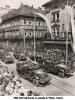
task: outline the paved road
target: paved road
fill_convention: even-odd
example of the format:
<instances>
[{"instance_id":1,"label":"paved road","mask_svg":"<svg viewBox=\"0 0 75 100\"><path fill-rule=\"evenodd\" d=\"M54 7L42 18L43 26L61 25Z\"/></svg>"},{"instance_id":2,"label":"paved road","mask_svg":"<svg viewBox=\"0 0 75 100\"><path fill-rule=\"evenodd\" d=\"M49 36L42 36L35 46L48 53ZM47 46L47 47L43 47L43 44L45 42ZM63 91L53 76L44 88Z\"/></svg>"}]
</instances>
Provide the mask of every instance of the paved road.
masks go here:
<instances>
[{"instance_id":1,"label":"paved road","mask_svg":"<svg viewBox=\"0 0 75 100\"><path fill-rule=\"evenodd\" d=\"M47 96L73 96L71 95L75 96L75 72L71 77L67 78L63 78L63 79L58 77L58 76L53 75L51 74L52 77L51 84L44 87L34 87L32 83L24 79L22 79L23 84L27 87L31 89L35 89L37 91L41 92L45 92ZM17 75L16 68L16 64L17 60L13 60L16 62L12 64L5 64L1 61L0 61L3 65L7 66L10 72L13 71L14 71L16 77Z\"/></svg>"}]
</instances>

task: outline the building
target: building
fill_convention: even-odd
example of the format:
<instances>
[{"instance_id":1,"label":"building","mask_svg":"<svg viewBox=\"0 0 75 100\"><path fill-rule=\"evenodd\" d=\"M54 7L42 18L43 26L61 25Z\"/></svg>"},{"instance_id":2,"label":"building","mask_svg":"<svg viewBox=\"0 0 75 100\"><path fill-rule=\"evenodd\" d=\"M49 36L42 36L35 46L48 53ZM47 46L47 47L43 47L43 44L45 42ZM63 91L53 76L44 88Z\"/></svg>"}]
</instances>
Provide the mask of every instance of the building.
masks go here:
<instances>
[{"instance_id":1,"label":"building","mask_svg":"<svg viewBox=\"0 0 75 100\"><path fill-rule=\"evenodd\" d=\"M47 28L46 27L45 22L40 16L36 15L35 16L35 23L34 20L34 11L37 12L44 13L44 12L41 8L35 9L32 7L25 5L21 5L19 9L12 10L10 11L6 14L2 16L2 22L0 26L0 38L5 39L24 39L24 35L26 39L33 38L34 36L34 23L36 24L35 27L35 37L37 38L41 38L43 37L45 32L46 32Z\"/></svg>"},{"instance_id":2,"label":"building","mask_svg":"<svg viewBox=\"0 0 75 100\"><path fill-rule=\"evenodd\" d=\"M67 3L69 5L73 5L74 13L75 11L75 0L52 0L48 2L43 5L43 6L45 9L45 14L49 20L50 22L51 27L51 31L53 35L53 38L51 39L58 40L58 41L53 42L55 41L50 41L53 43L57 43L57 44L61 43L62 44L67 43L65 41L61 42L59 41L66 40L67 34L68 31L68 40L71 40L71 20L70 16L67 12L66 7ZM74 17L75 19L75 16Z\"/></svg>"},{"instance_id":3,"label":"building","mask_svg":"<svg viewBox=\"0 0 75 100\"><path fill-rule=\"evenodd\" d=\"M10 11L11 9L9 5L4 6L6 7L0 7L0 24L2 20L2 16Z\"/></svg>"}]
</instances>

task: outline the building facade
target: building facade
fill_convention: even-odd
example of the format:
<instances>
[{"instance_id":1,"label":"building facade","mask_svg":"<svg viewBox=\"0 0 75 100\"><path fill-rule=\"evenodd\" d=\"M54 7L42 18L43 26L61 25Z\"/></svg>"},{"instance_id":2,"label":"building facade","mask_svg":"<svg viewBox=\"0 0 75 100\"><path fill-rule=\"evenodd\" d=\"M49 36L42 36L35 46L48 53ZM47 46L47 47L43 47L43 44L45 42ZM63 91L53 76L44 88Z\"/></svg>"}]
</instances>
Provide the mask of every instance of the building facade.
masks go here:
<instances>
[{"instance_id":1,"label":"building facade","mask_svg":"<svg viewBox=\"0 0 75 100\"><path fill-rule=\"evenodd\" d=\"M44 8L45 6L45 14L49 20L50 22L51 27L51 31L53 35L53 37L52 39L56 40L54 39L59 40L64 40L65 39L66 41L67 31L68 33L68 38L70 41L71 37L71 17L67 12L66 5L72 5L74 10L73 10L75 13L75 5L74 7L75 3L75 0L52 0L43 5ZM68 10L69 12L69 9Z\"/></svg>"},{"instance_id":2,"label":"building facade","mask_svg":"<svg viewBox=\"0 0 75 100\"><path fill-rule=\"evenodd\" d=\"M34 20L34 11L37 12L45 13L43 12L41 8L35 9L32 7L30 7L26 5L22 5L19 9L12 10L10 11L2 17L2 23L0 25L0 38L3 39L24 39L24 35L26 39L27 38L33 38L34 36L34 23L35 25L35 37L37 38L41 38L43 37L45 32L46 32L47 28L46 27L45 22L40 16L36 15L35 16L35 23Z\"/></svg>"},{"instance_id":3,"label":"building facade","mask_svg":"<svg viewBox=\"0 0 75 100\"><path fill-rule=\"evenodd\" d=\"M2 16L10 11L11 9L9 5L4 6L6 7L0 7L0 24L2 20Z\"/></svg>"}]
</instances>

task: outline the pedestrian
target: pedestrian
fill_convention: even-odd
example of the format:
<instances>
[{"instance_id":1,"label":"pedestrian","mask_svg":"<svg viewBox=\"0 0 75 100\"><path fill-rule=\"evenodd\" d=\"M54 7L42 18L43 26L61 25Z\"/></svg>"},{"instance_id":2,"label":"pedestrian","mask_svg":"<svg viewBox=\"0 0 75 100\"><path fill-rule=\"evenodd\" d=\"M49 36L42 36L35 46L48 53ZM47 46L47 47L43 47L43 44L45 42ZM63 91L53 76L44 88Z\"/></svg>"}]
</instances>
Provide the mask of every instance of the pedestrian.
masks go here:
<instances>
[{"instance_id":1,"label":"pedestrian","mask_svg":"<svg viewBox=\"0 0 75 100\"><path fill-rule=\"evenodd\" d=\"M15 87L15 85L13 81L11 79L10 81L7 85L5 89L5 93L6 91L5 96L7 96L12 95L14 91Z\"/></svg>"}]
</instances>

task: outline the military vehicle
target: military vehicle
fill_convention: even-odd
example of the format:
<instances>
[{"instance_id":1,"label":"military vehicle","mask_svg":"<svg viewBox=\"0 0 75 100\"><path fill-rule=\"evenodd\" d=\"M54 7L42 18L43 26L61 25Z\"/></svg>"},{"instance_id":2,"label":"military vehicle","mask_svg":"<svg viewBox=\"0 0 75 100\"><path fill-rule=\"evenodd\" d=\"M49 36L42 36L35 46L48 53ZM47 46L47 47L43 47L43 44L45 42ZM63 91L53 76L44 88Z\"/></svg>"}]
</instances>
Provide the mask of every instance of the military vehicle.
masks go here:
<instances>
[{"instance_id":1,"label":"military vehicle","mask_svg":"<svg viewBox=\"0 0 75 100\"><path fill-rule=\"evenodd\" d=\"M3 50L4 51L0 50L0 58L5 64L10 62L13 63L14 61L14 59L11 54L7 51Z\"/></svg>"},{"instance_id":2,"label":"military vehicle","mask_svg":"<svg viewBox=\"0 0 75 100\"><path fill-rule=\"evenodd\" d=\"M51 78L49 74L43 71L41 67L39 66L37 62L33 61L29 60L31 61L18 61L16 64L17 71L18 73L22 78L30 80L32 82L34 82L32 83L36 86L47 84L51 84L50 83Z\"/></svg>"},{"instance_id":3,"label":"military vehicle","mask_svg":"<svg viewBox=\"0 0 75 100\"><path fill-rule=\"evenodd\" d=\"M73 69L65 64L63 63L57 64L55 65L53 64L49 61L45 61L44 63L44 67L43 67L46 72L55 74L62 78L63 78L67 75L69 75L69 76L73 73Z\"/></svg>"}]
</instances>

